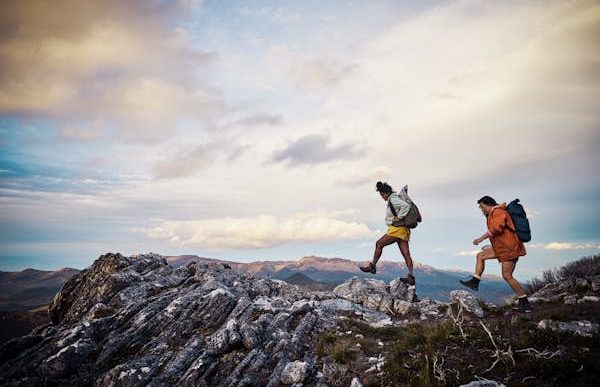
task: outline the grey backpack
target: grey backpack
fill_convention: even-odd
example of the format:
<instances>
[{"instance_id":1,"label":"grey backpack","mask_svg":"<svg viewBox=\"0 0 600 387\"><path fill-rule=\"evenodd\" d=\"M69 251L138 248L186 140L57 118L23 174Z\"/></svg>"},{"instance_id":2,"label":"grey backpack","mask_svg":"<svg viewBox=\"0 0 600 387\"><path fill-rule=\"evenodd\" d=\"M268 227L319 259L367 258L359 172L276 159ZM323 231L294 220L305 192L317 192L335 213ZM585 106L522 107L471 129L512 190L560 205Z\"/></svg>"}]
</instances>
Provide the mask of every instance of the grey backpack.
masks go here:
<instances>
[{"instance_id":1,"label":"grey backpack","mask_svg":"<svg viewBox=\"0 0 600 387\"><path fill-rule=\"evenodd\" d=\"M414 202L408 195L408 186L406 185L397 193L400 199L408 203L410 207L408 213L402 218L398 220L393 222L392 225L397 227L404 226L410 228L416 228L418 224L422 221L422 218L419 210L417 206ZM388 205L394 217L397 217L397 213L393 205L388 200Z\"/></svg>"}]
</instances>

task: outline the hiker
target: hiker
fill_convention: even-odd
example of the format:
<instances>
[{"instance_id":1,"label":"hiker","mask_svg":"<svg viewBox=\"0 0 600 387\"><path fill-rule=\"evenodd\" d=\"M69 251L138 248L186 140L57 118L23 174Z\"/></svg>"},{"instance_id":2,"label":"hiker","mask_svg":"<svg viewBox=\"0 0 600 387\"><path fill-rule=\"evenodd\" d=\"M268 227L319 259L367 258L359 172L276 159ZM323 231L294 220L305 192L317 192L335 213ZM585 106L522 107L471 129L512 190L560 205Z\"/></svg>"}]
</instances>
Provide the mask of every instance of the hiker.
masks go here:
<instances>
[{"instance_id":1,"label":"hiker","mask_svg":"<svg viewBox=\"0 0 600 387\"><path fill-rule=\"evenodd\" d=\"M467 281L460 280L461 284L477 291L485 266L485 261L491 259L497 259L500 263L502 267L502 275L505 280L515 292L518 298L518 310L524 312L528 312L532 310L526 294L520 284L512 275L515 269L519 257L526 255L525 247L515 231L515 226L513 220L510 215L506 210L506 204L498 205L496 201L489 196L485 196L477 201L481 210L487 219L487 232L480 237L473 240L473 245L478 245L486 239L490 240L492 246L485 246L477 255L475 274Z\"/></svg>"},{"instance_id":2,"label":"hiker","mask_svg":"<svg viewBox=\"0 0 600 387\"><path fill-rule=\"evenodd\" d=\"M408 214L410 207L410 203L402 198L397 192L393 191L392 187L386 183L377 182L376 186L376 190L384 201L388 202L387 210L385 220L387 227L387 232L377 241L372 262L364 266L359 267L361 271L376 274L376 265L382 254L383 247L396 243L399 247L401 253L404 258L408 270L408 274L406 278L400 278L402 282L411 285L415 285L415 279L413 269L413 263L409 249L410 229L405 226L394 226L393 223L400 220Z\"/></svg>"}]
</instances>

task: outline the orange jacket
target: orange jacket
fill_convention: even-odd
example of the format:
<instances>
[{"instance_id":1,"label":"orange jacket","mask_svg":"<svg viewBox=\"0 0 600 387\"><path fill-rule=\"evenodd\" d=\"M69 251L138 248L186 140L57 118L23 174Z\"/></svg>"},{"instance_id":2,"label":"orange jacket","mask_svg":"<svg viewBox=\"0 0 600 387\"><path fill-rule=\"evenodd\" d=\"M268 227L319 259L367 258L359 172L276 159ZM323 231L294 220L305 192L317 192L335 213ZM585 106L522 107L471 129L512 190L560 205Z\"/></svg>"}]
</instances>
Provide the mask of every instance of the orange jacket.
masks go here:
<instances>
[{"instance_id":1,"label":"orange jacket","mask_svg":"<svg viewBox=\"0 0 600 387\"><path fill-rule=\"evenodd\" d=\"M525 247L516 234L514 224L509 214L506 210L506 203L493 208L487 217L488 235L496 256L500 262L509 261L522 256L526 255Z\"/></svg>"}]
</instances>

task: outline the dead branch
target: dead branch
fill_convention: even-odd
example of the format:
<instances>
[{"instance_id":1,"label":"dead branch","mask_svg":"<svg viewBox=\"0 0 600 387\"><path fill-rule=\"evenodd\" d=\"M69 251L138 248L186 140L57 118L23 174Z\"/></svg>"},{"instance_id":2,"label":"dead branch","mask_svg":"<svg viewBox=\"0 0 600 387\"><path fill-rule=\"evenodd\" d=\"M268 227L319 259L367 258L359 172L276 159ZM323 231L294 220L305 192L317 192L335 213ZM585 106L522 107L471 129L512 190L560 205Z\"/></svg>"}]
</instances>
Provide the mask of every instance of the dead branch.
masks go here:
<instances>
[{"instance_id":1,"label":"dead branch","mask_svg":"<svg viewBox=\"0 0 600 387\"><path fill-rule=\"evenodd\" d=\"M440 357L441 360L438 365L438 357L434 355L433 360L433 375L435 379L441 382L446 383L446 373L443 367L445 361L443 357Z\"/></svg>"},{"instance_id":2,"label":"dead branch","mask_svg":"<svg viewBox=\"0 0 600 387\"><path fill-rule=\"evenodd\" d=\"M448 309L448 313L449 317L453 320L454 324L459 328L461 335L463 338L463 340L466 340L467 338L462 325L464 322L464 318L463 307L461 303L459 301L458 306L458 310L455 318L452 310L452 306L450 305Z\"/></svg>"},{"instance_id":3,"label":"dead branch","mask_svg":"<svg viewBox=\"0 0 600 387\"><path fill-rule=\"evenodd\" d=\"M541 352L534 348L525 348L527 349L516 350L515 353L526 353L527 355L534 356L537 358L550 359L556 356L561 356L562 352L558 348L557 350L553 352L549 351L546 350Z\"/></svg>"},{"instance_id":4,"label":"dead branch","mask_svg":"<svg viewBox=\"0 0 600 387\"><path fill-rule=\"evenodd\" d=\"M499 349L490 331L484 323L480 320L479 322L488 335L495 349L494 353L491 357L496 359L493 363L487 370L482 373L490 372L497 364L499 362L503 359L507 359L511 361L513 365L516 365L513 355L513 351L510 345L507 350L503 350Z\"/></svg>"}]
</instances>

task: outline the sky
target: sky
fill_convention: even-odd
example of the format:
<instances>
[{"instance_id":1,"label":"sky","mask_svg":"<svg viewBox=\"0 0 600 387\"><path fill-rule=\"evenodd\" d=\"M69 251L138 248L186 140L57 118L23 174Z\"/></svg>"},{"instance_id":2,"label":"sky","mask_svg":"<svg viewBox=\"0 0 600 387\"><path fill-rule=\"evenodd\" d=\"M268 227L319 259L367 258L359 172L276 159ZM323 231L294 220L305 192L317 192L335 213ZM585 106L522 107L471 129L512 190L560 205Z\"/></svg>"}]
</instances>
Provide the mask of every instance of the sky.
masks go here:
<instances>
[{"instance_id":1,"label":"sky","mask_svg":"<svg viewBox=\"0 0 600 387\"><path fill-rule=\"evenodd\" d=\"M485 232L485 220L475 202L485 194L505 203L519 197L529 215L533 236L515 274L517 279L539 276L543 271L600 251L599 173L600 159L600 4L596 1L198 1L55 1L9 0L0 2L0 270L84 268L104 252L187 254L245 262L261 260L295 260L308 255L370 261L375 241L385 233L385 203L374 190L376 181L387 181L397 190L406 184L425 219L411 235L411 252L415 261L444 269L473 270L476 249L471 241ZM397 247L385 249L383 260L402 260ZM499 265L491 263L486 272L500 274Z\"/></svg>"}]
</instances>

